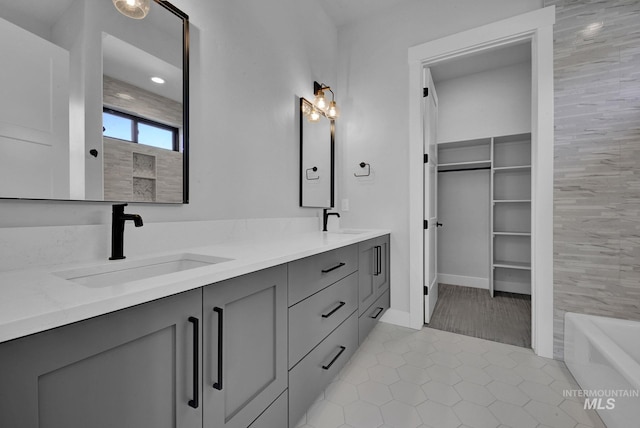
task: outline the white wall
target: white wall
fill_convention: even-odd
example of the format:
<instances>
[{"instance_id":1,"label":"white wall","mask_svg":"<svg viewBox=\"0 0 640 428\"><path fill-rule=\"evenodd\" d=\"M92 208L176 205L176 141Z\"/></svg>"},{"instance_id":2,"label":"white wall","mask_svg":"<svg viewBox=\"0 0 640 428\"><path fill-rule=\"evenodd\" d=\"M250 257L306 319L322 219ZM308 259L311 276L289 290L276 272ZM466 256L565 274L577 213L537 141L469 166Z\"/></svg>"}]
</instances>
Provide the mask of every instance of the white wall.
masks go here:
<instances>
[{"instance_id":1,"label":"white wall","mask_svg":"<svg viewBox=\"0 0 640 428\"><path fill-rule=\"evenodd\" d=\"M391 256L391 305L393 309L409 312L409 277L408 273L409 247L408 239L409 229L408 163L409 123L409 70L407 56L409 47L485 24L540 8L541 0L487 0L480 2L472 0L440 0L427 2L418 0L402 4L397 9L369 17L364 21L339 28L338 101L342 106L342 120L338 127L337 148L339 159L338 170L343 172L339 181L338 198L350 199L350 212L342 214L341 225L349 227L383 227L392 229ZM370 162L373 174L366 180L352 176L361 161Z\"/></svg>"},{"instance_id":2,"label":"white wall","mask_svg":"<svg viewBox=\"0 0 640 428\"><path fill-rule=\"evenodd\" d=\"M438 174L438 221L444 225L438 229L437 272L441 281L450 284L489 288L490 256L490 170L472 170L460 172L442 172Z\"/></svg>"},{"instance_id":3,"label":"white wall","mask_svg":"<svg viewBox=\"0 0 640 428\"><path fill-rule=\"evenodd\" d=\"M255 0L230 1L216 0L173 0L174 4L190 16L191 30L191 110L190 205L156 206L132 203L128 211L141 214L146 222L318 216L319 210L299 208L299 165L298 96L312 97L314 79L332 85L336 80L337 30L313 0L280 0L274 3ZM0 200L0 227L89 224L110 224L110 203L49 202Z\"/></svg>"},{"instance_id":4,"label":"white wall","mask_svg":"<svg viewBox=\"0 0 640 428\"><path fill-rule=\"evenodd\" d=\"M527 62L434 83L439 98L438 135L438 142L454 141L531 132L531 63Z\"/></svg>"}]
</instances>

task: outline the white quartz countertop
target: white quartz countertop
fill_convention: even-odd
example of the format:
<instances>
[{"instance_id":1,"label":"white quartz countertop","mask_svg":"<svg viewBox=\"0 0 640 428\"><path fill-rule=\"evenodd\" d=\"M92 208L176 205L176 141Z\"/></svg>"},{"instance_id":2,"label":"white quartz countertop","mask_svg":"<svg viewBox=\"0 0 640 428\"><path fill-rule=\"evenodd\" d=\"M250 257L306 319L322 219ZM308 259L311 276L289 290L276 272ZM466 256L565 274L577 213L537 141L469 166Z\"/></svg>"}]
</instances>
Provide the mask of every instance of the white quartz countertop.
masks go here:
<instances>
[{"instance_id":1,"label":"white quartz countertop","mask_svg":"<svg viewBox=\"0 0 640 428\"><path fill-rule=\"evenodd\" d=\"M128 258L124 261L100 261L92 263L69 264L0 272L0 343L147 302L302 258L388 234L388 230L367 230L354 233L308 232L277 238L244 240L185 249L176 252L150 253L142 257ZM192 254L233 259L224 262L134 281L92 288L63 278L59 272L102 266L113 266L118 263L138 261L172 254Z\"/></svg>"}]
</instances>

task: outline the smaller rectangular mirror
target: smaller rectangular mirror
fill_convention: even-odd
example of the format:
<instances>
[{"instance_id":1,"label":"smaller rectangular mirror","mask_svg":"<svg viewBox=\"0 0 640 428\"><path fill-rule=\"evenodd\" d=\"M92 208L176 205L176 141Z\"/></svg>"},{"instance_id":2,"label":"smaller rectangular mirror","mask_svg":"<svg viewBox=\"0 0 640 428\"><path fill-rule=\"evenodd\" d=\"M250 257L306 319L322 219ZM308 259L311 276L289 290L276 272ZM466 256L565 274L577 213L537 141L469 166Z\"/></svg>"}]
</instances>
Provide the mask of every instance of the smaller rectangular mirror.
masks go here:
<instances>
[{"instance_id":1,"label":"smaller rectangular mirror","mask_svg":"<svg viewBox=\"0 0 640 428\"><path fill-rule=\"evenodd\" d=\"M314 208L332 208L334 204L334 174L335 124L321 113L317 121L310 121L306 113L312 106L311 102L301 97L300 105L300 206Z\"/></svg>"}]
</instances>

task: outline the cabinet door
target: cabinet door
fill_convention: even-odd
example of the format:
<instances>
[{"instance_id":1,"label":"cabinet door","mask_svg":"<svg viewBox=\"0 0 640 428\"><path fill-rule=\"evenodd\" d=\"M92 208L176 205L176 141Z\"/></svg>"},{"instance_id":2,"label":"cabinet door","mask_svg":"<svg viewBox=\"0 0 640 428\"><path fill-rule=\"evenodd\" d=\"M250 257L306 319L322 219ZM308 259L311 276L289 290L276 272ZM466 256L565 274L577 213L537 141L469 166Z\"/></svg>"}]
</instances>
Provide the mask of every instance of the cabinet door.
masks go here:
<instances>
[{"instance_id":1,"label":"cabinet door","mask_svg":"<svg viewBox=\"0 0 640 428\"><path fill-rule=\"evenodd\" d=\"M228 280L208 286L204 290L204 394L204 427L215 428L246 428L287 388L287 267L283 265Z\"/></svg>"},{"instance_id":2,"label":"cabinet door","mask_svg":"<svg viewBox=\"0 0 640 428\"><path fill-rule=\"evenodd\" d=\"M0 426L4 428L92 428L128 427L181 428L201 427L202 407L199 398L201 384L197 382L200 366L199 358L194 368L194 355L199 356L202 290L195 290L55 329L0 345Z\"/></svg>"},{"instance_id":3,"label":"cabinet door","mask_svg":"<svg viewBox=\"0 0 640 428\"><path fill-rule=\"evenodd\" d=\"M390 254L389 249L389 236L387 235L376 239L373 251L376 259L374 266L378 268L374 271L373 278L374 286L377 298L383 294L389 287L389 258Z\"/></svg>"},{"instance_id":4,"label":"cabinet door","mask_svg":"<svg viewBox=\"0 0 640 428\"><path fill-rule=\"evenodd\" d=\"M359 268L358 272L359 278L359 285L358 289L359 297L359 314L361 314L369 308L376 298L376 285L374 282L374 274L378 271L377 259L376 240L372 239L359 244Z\"/></svg>"}]
</instances>

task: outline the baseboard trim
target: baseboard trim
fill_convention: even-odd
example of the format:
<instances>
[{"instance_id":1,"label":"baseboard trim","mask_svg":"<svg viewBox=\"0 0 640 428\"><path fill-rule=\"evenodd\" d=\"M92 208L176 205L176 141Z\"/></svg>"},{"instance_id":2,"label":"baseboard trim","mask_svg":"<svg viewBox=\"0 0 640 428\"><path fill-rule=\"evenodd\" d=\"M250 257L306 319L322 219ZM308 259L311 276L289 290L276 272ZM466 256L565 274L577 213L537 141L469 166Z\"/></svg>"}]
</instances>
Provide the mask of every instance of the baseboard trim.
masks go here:
<instances>
[{"instance_id":1,"label":"baseboard trim","mask_svg":"<svg viewBox=\"0 0 640 428\"><path fill-rule=\"evenodd\" d=\"M390 308L385 313L381 319L381 321L387 323L399 326L404 327L410 328L418 330L422 328L422 325L416 326L412 324L411 319L411 315L409 312L401 311L396 309Z\"/></svg>"},{"instance_id":2,"label":"baseboard trim","mask_svg":"<svg viewBox=\"0 0 640 428\"><path fill-rule=\"evenodd\" d=\"M439 283L455 285L470 287L476 288L489 289L489 278L472 277L457 275L438 273L438 281Z\"/></svg>"}]
</instances>

